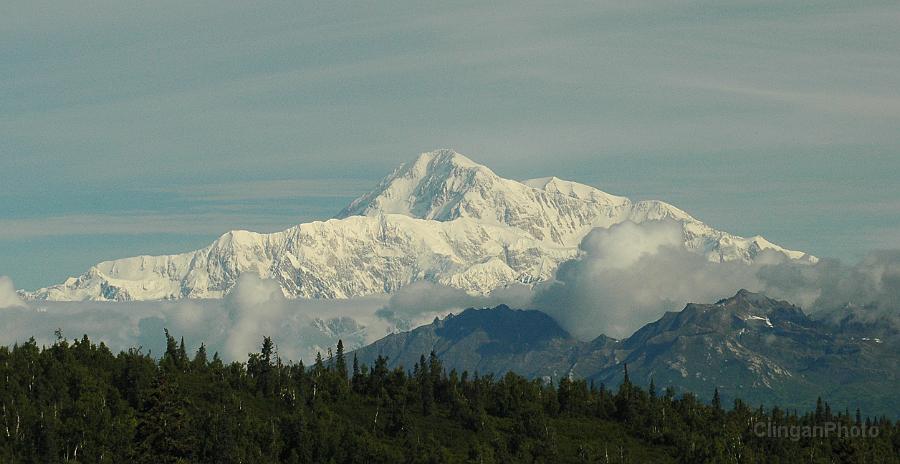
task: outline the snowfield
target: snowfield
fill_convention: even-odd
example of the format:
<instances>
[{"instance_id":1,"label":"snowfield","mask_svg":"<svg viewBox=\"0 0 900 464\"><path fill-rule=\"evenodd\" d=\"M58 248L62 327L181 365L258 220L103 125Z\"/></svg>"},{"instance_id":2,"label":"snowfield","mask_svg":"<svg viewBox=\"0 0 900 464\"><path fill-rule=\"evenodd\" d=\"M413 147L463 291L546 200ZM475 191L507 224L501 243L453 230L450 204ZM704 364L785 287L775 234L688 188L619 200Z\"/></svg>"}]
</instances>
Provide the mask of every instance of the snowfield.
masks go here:
<instances>
[{"instance_id":1,"label":"snowfield","mask_svg":"<svg viewBox=\"0 0 900 464\"><path fill-rule=\"evenodd\" d=\"M98 263L83 274L56 285L21 294L27 299L66 301L117 301L223 297L235 284L240 273L251 272L279 283L286 298L340 298L389 293L415 281L432 281L481 295L516 282L530 284L550 279L560 263L578 256L580 241L595 227L605 228L627 221L675 220L682 225L684 246L714 262L737 261L751 262L762 250L773 250L795 260L815 263L816 257L774 245L761 237L744 238L711 228L680 209L660 201L633 201L585 185L552 177L519 181L501 178L487 168L450 149L425 153L395 170L372 191L353 201L333 219L303 224L275 233L263 234L240 230L228 232L204 249L174 255L133 257Z\"/></svg>"}]
</instances>

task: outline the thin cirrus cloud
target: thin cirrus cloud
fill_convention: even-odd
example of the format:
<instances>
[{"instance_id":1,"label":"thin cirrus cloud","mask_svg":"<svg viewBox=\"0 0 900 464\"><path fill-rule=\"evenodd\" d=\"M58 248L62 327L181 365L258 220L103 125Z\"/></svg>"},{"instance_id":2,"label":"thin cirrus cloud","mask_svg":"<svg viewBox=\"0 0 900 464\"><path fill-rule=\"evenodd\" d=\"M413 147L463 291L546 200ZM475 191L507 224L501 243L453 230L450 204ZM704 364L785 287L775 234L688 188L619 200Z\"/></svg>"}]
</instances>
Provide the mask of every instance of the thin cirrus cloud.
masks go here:
<instances>
[{"instance_id":1,"label":"thin cirrus cloud","mask_svg":"<svg viewBox=\"0 0 900 464\"><path fill-rule=\"evenodd\" d=\"M278 200L312 198L344 198L357 196L365 192L373 186L369 179L327 179L302 179L246 181L238 181L208 184L178 186L158 189L159 192L172 193L186 197L190 201L229 202L240 202L250 200Z\"/></svg>"},{"instance_id":2,"label":"thin cirrus cloud","mask_svg":"<svg viewBox=\"0 0 900 464\"><path fill-rule=\"evenodd\" d=\"M31 262L51 260L45 240L24 241L27 232L58 238L54 253L76 248L102 254L102 243L77 238L102 228L87 223L96 219L135 239L127 254L145 249L143 230L206 235L206 241L230 228L271 230L307 219L327 219L353 195L329 197L330 183L295 185L283 179L356 179L370 185L421 150L453 147L511 179L558 175L638 198L659 198L675 204L708 223L742 235L762 234L772 241L820 255L852 259L866 254L865 243L845 247L842 232L852 226L865 235L900 229L900 216L880 214L865 205L900 196L890 173L899 171L900 65L896 52L900 7L889 1L837 2L574 2L565 6L499 2L433 6L412 2L382 2L366 6L344 3L222 2L193 4L90 1L71 6L17 0L7 4L0 27L0 186L0 202L15 205L0 209L0 220L18 242L0 244L0 269L28 288L49 283ZM184 203L155 207L139 191L163 189L179 194ZM74 203L61 198L92 187L117 200ZM58 266L60 274L78 273L93 262L71 256ZM209 225L171 225L198 210ZM724 197L704 191L703 185L722 185ZM863 205L849 213L834 206L840 203ZM825 222L808 211L835 212ZM279 188L297 190L296 199Z\"/></svg>"},{"instance_id":3,"label":"thin cirrus cloud","mask_svg":"<svg viewBox=\"0 0 900 464\"><path fill-rule=\"evenodd\" d=\"M900 91L894 94L888 93L883 94L858 92L852 93L842 93L825 90L816 90L812 91L801 89L775 88L750 85L740 82L706 81L702 80L690 81L673 81L673 84L695 89L726 94L731 94L756 100L779 102L795 107L805 107L811 110L837 114L870 118L900 118Z\"/></svg>"},{"instance_id":4,"label":"thin cirrus cloud","mask_svg":"<svg viewBox=\"0 0 900 464\"><path fill-rule=\"evenodd\" d=\"M356 179L282 179L278 180L240 181L145 188L144 192L156 198L158 203L141 203L147 206L158 206L153 209L96 213L85 211L69 214L0 218L0 240L47 236L57 236L95 234L131 235L150 234L220 234L235 229L246 229L256 231L277 231L304 221L329 218L337 213L343 205L371 187L371 181ZM178 211L188 205L192 212Z\"/></svg>"},{"instance_id":5,"label":"thin cirrus cloud","mask_svg":"<svg viewBox=\"0 0 900 464\"><path fill-rule=\"evenodd\" d=\"M151 212L135 212L111 215L107 214L78 214L48 217L0 220L0 240L20 239L53 236L106 234L113 235L172 234L201 234L222 233L239 227L237 217L264 230L282 226L284 221L283 216L256 216L245 213L234 215L211 213L189 214L163 214Z\"/></svg>"}]
</instances>

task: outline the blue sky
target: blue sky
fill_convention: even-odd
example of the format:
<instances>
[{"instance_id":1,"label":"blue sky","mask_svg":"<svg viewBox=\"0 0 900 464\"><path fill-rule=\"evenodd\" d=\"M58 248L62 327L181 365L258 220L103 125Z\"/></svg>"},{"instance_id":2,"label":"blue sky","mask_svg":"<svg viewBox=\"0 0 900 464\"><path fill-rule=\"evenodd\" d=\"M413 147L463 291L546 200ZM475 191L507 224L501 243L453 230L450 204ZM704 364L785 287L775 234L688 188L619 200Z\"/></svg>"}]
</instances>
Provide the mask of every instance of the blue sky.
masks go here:
<instances>
[{"instance_id":1,"label":"blue sky","mask_svg":"<svg viewBox=\"0 0 900 464\"><path fill-rule=\"evenodd\" d=\"M4 3L0 28L0 274L29 289L61 281L98 261L136 254L178 252L200 247L231 228L273 231L304 221L328 218L400 163L433 148L452 147L511 179L556 175L636 198L665 199L717 228L744 235L760 234L787 247L852 261L874 248L900 248L900 27L898 2L707 1L568 2L564 3L476 2L435 5L422 2L176 2L11 0Z\"/></svg>"}]
</instances>

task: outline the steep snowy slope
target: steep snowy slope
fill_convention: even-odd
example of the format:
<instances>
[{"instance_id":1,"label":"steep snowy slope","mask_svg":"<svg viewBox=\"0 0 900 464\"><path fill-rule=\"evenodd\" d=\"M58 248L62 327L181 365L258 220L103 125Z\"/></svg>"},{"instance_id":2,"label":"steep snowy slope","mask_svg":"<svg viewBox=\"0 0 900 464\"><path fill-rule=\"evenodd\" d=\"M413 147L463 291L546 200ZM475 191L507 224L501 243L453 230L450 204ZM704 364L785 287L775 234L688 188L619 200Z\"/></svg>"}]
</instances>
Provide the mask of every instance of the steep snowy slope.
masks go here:
<instances>
[{"instance_id":1,"label":"steep snowy slope","mask_svg":"<svg viewBox=\"0 0 900 464\"><path fill-rule=\"evenodd\" d=\"M785 250L759 237L747 239L713 229L675 207L659 201L634 202L585 185L550 177L522 182L500 178L489 169L449 149L425 153L394 171L369 193L352 202L332 220L303 224L272 234L230 231L202 250L167 256L141 256L104 262L63 283L24 294L26 298L56 300L142 300L192 298L220 298L235 284L238 274L249 271L278 281L287 297L340 298L390 292L418 279L434 281L480 294L516 282L530 283L550 278L560 262L576 257L580 242L594 226L607 228L622 221L677 220L683 225L685 245L714 261L753 260L762 249L773 249L795 259L816 260L805 253Z\"/></svg>"},{"instance_id":2,"label":"steep snowy slope","mask_svg":"<svg viewBox=\"0 0 900 464\"><path fill-rule=\"evenodd\" d=\"M660 201L645 201L633 202L627 198L609 194L589 186L552 177L528 180L521 182L501 178L491 170L450 149L421 154L414 162L403 165L382 181L376 189L353 201L338 217L392 213L443 221L464 217L472 218L484 223L505 225L521 229L537 239L565 246L577 246L587 233L596 226L605 228L624 221L642 222L649 220L671 219L683 223L686 247L704 254L712 261L752 260L763 248L779 251L794 259L816 260L800 252L786 250L759 237L744 238L713 229L673 206Z\"/></svg>"},{"instance_id":3,"label":"steep snowy slope","mask_svg":"<svg viewBox=\"0 0 900 464\"><path fill-rule=\"evenodd\" d=\"M513 283L548 279L559 263L576 256L577 250L539 241L516 229L483 224L464 218L446 222L422 220L400 215L381 215L303 224L278 233L262 234L245 231L230 231L204 249L182 254L163 256L141 256L98 263L80 277L68 279L65 283L38 290L28 296L37 299L60 300L144 300L190 298L220 298L234 285L240 272L252 272L279 282L287 297L339 298L391 292L412 281L429 280L480 293Z\"/></svg>"}]
</instances>

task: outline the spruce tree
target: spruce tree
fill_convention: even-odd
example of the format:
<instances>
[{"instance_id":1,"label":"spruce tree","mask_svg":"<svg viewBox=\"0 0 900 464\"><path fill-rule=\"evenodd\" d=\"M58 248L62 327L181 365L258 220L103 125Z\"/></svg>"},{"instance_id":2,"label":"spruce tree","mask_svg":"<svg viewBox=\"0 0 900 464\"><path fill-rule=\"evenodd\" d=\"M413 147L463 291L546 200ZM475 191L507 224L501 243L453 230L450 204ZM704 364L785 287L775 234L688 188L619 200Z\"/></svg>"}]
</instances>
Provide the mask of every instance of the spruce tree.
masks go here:
<instances>
[{"instance_id":1,"label":"spruce tree","mask_svg":"<svg viewBox=\"0 0 900 464\"><path fill-rule=\"evenodd\" d=\"M337 344L336 353L335 368L340 379L341 379L346 383L348 373L347 372L347 366L344 351L344 346L342 340L339 339Z\"/></svg>"},{"instance_id":2,"label":"spruce tree","mask_svg":"<svg viewBox=\"0 0 900 464\"><path fill-rule=\"evenodd\" d=\"M196 371L202 370L206 368L208 364L207 355L206 345L202 343L198 349L192 362L192 368Z\"/></svg>"},{"instance_id":3,"label":"spruce tree","mask_svg":"<svg viewBox=\"0 0 900 464\"><path fill-rule=\"evenodd\" d=\"M190 422L195 412L186 392L182 391L173 380L164 374L160 374L153 392L145 408L138 417L136 461L142 463L174 463L190 461L197 444L194 424Z\"/></svg>"}]
</instances>

